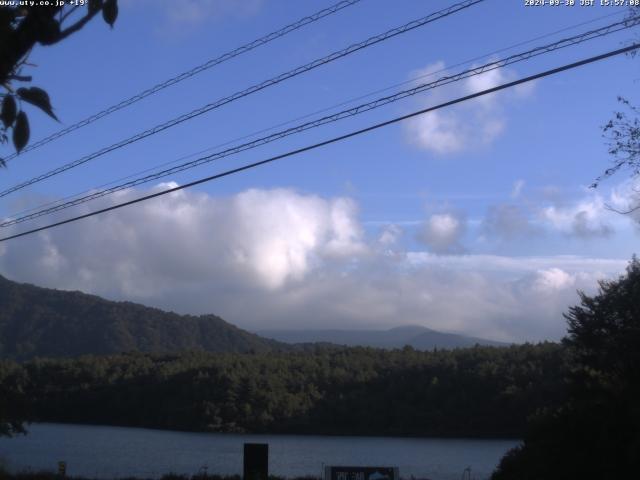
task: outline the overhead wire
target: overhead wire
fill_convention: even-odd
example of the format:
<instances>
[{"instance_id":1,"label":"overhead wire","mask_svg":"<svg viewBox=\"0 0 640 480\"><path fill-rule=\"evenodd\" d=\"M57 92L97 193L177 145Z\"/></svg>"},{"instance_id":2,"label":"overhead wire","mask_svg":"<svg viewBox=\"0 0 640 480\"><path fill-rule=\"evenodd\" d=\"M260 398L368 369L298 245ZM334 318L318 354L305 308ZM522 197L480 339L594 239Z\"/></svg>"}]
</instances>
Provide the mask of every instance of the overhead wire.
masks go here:
<instances>
[{"instance_id":1,"label":"overhead wire","mask_svg":"<svg viewBox=\"0 0 640 480\"><path fill-rule=\"evenodd\" d=\"M640 44L636 43L625 47L548 70L461 97L430 107L397 117L323 141L262 160L193 181L188 183L150 194L128 201L26 231L0 238L0 242L4 242L29 235L112 211L192 187L201 184L254 168L351 138L366 133L421 115L513 87L572 69L636 50L640 48Z\"/></svg>"},{"instance_id":2,"label":"overhead wire","mask_svg":"<svg viewBox=\"0 0 640 480\"><path fill-rule=\"evenodd\" d=\"M436 75L445 71L450 71L458 67L472 63L476 61L492 57L499 53L511 50L520 46L532 43L538 40L543 39L615 16L627 15L625 11L618 11L597 17L528 39L457 63L431 72L413 77L405 81L398 83L360 95L330 106L261 129L191 153L118 178L95 186L70 195L30 207L5 215L5 218L11 218L65 202L72 199L118 183L152 171L202 154L258 135L296 122L355 102L409 83L414 83L418 80Z\"/></svg>"},{"instance_id":3,"label":"overhead wire","mask_svg":"<svg viewBox=\"0 0 640 480\"><path fill-rule=\"evenodd\" d=\"M8 227L79 205L130 188L190 169L223 158L243 152L304 131L367 112L414 95L475 76L564 48L608 35L640 24L640 16L632 18L566 38L494 61L452 75L444 76L432 82L420 84L381 98L274 133L237 146L213 153L165 170L131 180L106 189L95 191L78 198L11 219L6 219L0 223L0 227Z\"/></svg>"},{"instance_id":4,"label":"overhead wire","mask_svg":"<svg viewBox=\"0 0 640 480\"><path fill-rule=\"evenodd\" d=\"M21 150L20 154L14 153L4 158L5 163L22 154L36 149L109 115L136 103L145 98L194 76L245 53L267 44L292 32L358 3L363 0L342 0L337 3L310 15L304 17L284 27L207 61L199 65L155 85L77 122L33 143L29 144Z\"/></svg>"},{"instance_id":5,"label":"overhead wire","mask_svg":"<svg viewBox=\"0 0 640 480\"><path fill-rule=\"evenodd\" d=\"M239 99L243 98L277 84L366 48L454 14L486 0L465 0L448 7L369 38L361 42L355 43L347 47L259 83L184 114L92 153L4 190L0 192L0 197L4 197L12 193L77 167L113 151L121 148L192 119L203 114Z\"/></svg>"},{"instance_id":6,"label":"overhead wire","mask_svg":"<svg viewBox=\"0 0 640 480\"><path fill-rule=\"evenodd\" d=\"M61 166L13 186L0 192L0 197L6 196L14 192L77 167L106 154L163 131L215 109L279 83L361 50L454 14L486 0L465 0L448 7L379 34L296 68L235 93L151 128Z\"/></svg>"},{"instance_id":7,"label":"overhead wire","mask_svg":"<svg viewBox=\"0 0 640 480\"><path fill-rule=\"evenodd\" d=\"M607 14L551 32L478 56L432 72L413 77L408 80L385 87L341 102L289 120L253 132L180 157L130 174L71 195L12 213L5 217L12 218L53 205L65 202L69 200L94 191L152 171L222 147L229 145L238 141L244 140L275 129L355 102L409 83L413 83L421 79L434 76L439 73L475 62L538 40L543 39L611 17L626 14L623 10Z\"/></svg>"},{"instance_id":8,"label":"overhead wire","mask_svg":"<svg viewBox=\"0 0 640 480\"><path fill-rule=\"evenodd\" d=\"M253 132L180 157L130 174L65 197L9 214L5 218L11 218L65 202L72 199L118 183L169 165L172 165L187 159L261 134L335 109L407 84L414 84L419 80L432 77L438 74L491 57L503 52L566 32L593 23L616 16L626 15L626 11L619 11L603 15L550 32L486 53L431 72L413 77L409 79L341 102L271 126Z\"/></svg>"}]
</instances>

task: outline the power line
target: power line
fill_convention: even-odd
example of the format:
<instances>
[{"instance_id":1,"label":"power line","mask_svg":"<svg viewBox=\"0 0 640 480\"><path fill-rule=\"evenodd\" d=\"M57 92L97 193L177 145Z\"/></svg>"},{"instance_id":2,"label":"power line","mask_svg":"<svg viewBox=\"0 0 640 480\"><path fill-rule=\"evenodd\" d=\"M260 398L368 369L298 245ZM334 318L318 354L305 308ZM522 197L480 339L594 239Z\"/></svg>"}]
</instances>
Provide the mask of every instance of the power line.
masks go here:
<instances>
[{"instance_id":1,"label":"power line","mask_svg":"<svg viewBox=\"0 0 640 480\"><path fill-rule=\"evenodd\" d=\"M232 144L293 123L302 120L333 110L407 84L415 84L417 80L433 77L438 74L491 57L500 53L543 39L615 16L620 16L627 12L621 11L598 16L589 20L575 24L522 41L500 49L465 60L433 72L413 77L408 80L379 89L303 115L224 142L180 157L119 178L62 198L10 214L5 218L16 218L22 215L51 206L64 203L72 199L118 183L123 181L181 161ZM8 226L0 223L0 227Z\"/></svg>"},{"instance_id":2,"label":"power line","mask_svg":"<svg viewBox=\"0 0 640 480\"><path fill-rule=\"evenodd\" d=\"M113 113L131 105L147 97L196 75L254 49L267 44L290 33L340 11L357 3L362 0L343 0L333 5L303 18L295 22L246 44L234 49L180 74L155 85L129 98L107 108L25 147L21 152L22 154L40 147ZM18 153L13 153L5 158L6 162L18 157Z\"/></svg>"},{"instance_id":3,"label":"power line","mask_svg":"<svg viewBox=\"0 0 640 480\"><path fill-rule=\"evenodd\" d=\"M196 167L201 165L246 151L298 133L370 111L411 96L493 70L520 62L564 48L630 28L640 23L640 16L638 16L570 37L498 60L451 75L442 77L430 83L424 83L388 96L301 124L243 144L230 148L142 177L62 203L0 223L0 227L7 227L82 204L130 188Z\"/></svg>"},{"instance_id":4,"label":"power line","mask_svg":"<svg viewBox=\"0 0 640 480\"><path fill-rule=\"evenodd\" d=\"M9 236L0 238L0 242L3 242L74 222L155 198L211 181L283 159L351 138L366 133L424 114L522 84L589 64L639 49L640 44L636 43L629 46L591 57L532 75L521 79L506 83L440 104L435 106L420 110L379 123L339 136L262 160L190 182L189 183L151 194L85 214Z\"/></svg>"},{"instance_id":5,"label":"power line","mask_svg":"<svg viewBox=\"0 0 640 480\"><path fill-rule=\"evenodd\" d=\"M0 192L0 198L4 196L69 170L108 153L160 132L227 104L299 75L368 47L441 19L468 8L486 0L466 0L446 8L377 35L294 69L235 93L187 113L90 154Z\"/></svg>"}]
</instances>

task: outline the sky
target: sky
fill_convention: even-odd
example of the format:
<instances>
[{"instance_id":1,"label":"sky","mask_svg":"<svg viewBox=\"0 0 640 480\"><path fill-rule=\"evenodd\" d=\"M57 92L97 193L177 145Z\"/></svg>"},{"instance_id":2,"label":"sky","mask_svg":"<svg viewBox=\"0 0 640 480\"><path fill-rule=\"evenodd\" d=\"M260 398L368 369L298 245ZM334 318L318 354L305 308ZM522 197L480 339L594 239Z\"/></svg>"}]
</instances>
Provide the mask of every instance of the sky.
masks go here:
<instances>
[{"instance_id":1,"label":"sky","mask_svg":"<svg viewBox=\"0 0 640 480\"><path fill-rule=\"evenodd\" d=\"M103 215L0 244L0 274L17 281L141 303L181 313L214 313L245 329L389 328L410 324L493 339L518 342L561 339L567 329L562 313L579 301L578 290L594 294L599 281L622 275L640 240L639 215L620 215L610 208L624 209L638 202L637 183L624 171L593 189L588 187L612 163L601 128L620 107L618 95L638 104L639 60L620 56L424 115L284 160ZM385 94L617 21L625 16L625 8L597 6L526 7L523 1L490 0L244 98L1 199L0 212L4 217L205 151L211 153L246 136L324 110L333 112ZM35 48L29 60L33 84L47 89L60 123L28 107L33 142L175 75L332 4L325 0L123 0L114 30L98 19L59 45ZM377 34L451 5L454 1L363 0L357 4L158 93L41 148L16 157L0 174L0 186L4 189L170 119ZM435 89L365 114L310 131L28 223L2 229L13 233L118 203L320 141L528 75L620 47L638 35L636 28ZM12 152L0 145L0 155Z\"/></svg>"}]
</instances>

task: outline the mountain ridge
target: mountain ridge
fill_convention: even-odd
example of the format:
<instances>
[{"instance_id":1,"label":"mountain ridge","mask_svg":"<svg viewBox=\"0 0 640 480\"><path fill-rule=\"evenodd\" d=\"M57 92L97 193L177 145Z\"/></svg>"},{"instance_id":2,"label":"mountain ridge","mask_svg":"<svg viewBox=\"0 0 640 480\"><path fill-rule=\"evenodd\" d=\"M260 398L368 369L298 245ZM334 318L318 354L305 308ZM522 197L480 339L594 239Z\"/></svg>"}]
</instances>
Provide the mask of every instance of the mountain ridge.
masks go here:
<instances>
[{"instance_id":1,"label":"mountain ridge","mask_svg":"<svg viewBox=\"0 0 640 480\"><path fill-rule=\"evenodd\" d=\"M193 350L223 353L246 353L310 348L315 344L331 344L335 346L359 346L390 349L410 346L418 350L462 348L476 345L503 346L508 344L485 339L436 331L420 325L405 325L385 330L352 330L342 329L322 330L270 329L252 333L227 322L216 315L184 315L128 301L111 301L98 296L77 291L59 290L11 281L0 275L0 357L22 361L37 357L75 357L83 355L102 355L129 352L170 353Z\"/></svg>"},{"instance_id":2,"label":"mountain ridge","mask_svg":"<svg viewBox=\"0 0 640 480\"><path fill-rule=\"evenodd\" d=\"M198 316L177 314L127 301L110 301L98 296L80 292L51 289L12 281L0 276L0 357L21 360L26 360L35 357L73 357L88 354L109 354L135 351L161 353L195 350L242 353L286 349L291 347L273 340L265 339L239 328L212 314Z\"/></svg>"},{"instance_id":3,"label":"mountain ridge","mask_svg":"<svg viewBox=\"0 0 640 480\"><path fill-rule=\"evenodd\" d=\"M418 325L404 325L384 330L365 329L361 330L343 329L271 329L259 330L254 333L264 337L291 344L310 343L329 343L337 345L370 347L379 348L401 348L408 346L421 350L460 348L471 347L476 345L489 346L507 346L507 343L481 338L451 333L442 332Z\"/></svg>"}]
</instances>

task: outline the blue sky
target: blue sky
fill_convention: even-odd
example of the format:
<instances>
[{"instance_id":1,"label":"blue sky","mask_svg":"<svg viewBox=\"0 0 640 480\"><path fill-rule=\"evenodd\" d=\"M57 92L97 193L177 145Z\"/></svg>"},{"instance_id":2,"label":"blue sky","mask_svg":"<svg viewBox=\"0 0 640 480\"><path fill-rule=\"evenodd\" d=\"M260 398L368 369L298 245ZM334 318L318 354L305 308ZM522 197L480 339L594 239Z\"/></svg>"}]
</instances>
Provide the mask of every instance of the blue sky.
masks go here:
<instances>
[{"instance_id":1,"label":"blue sky","mask_svg":"<svg viewBox=\"0 0 640 480\"><path fill-rule=\"evenodd\" d=\"M638 245L638 220L607 211L606 204L622 207L635 200L624 172L594 191L587 188L610 162L600 128L618 107L618 94L637 103L638 59L618 57L394 126L140 206L0 246L0 272L10 278L52 287L76 289L189 313L213 312L245 328L348 326L382 328L410 323L505 340L559 339L565 329L560 313L577 301L576 289L594 290L596 279L619 275ZM467 10L365 50L238 101L1 200L3 215L91 188L355 98L562 29L605 16L611 16L490 57L495 59L621 19L625 9L614 7L525 7L521 1L489 0ZM63 127L157 83L331 4L325 1L123 0L114 30L97 20L59 46L35 49L31 57L33 84L47 89ZM452 4L448 1L367 0L188 80L11 162L2 175L2 186L10 186L205 104L366 38ZM474 91L619 47L635 35L626 31L418 96L384 108L165 179L178 184L320 140ZM62 127L43 115L30 110L33 141ZM72 213L134 197L158 186L148 185Z\"/></svg>"}]
</instances>

